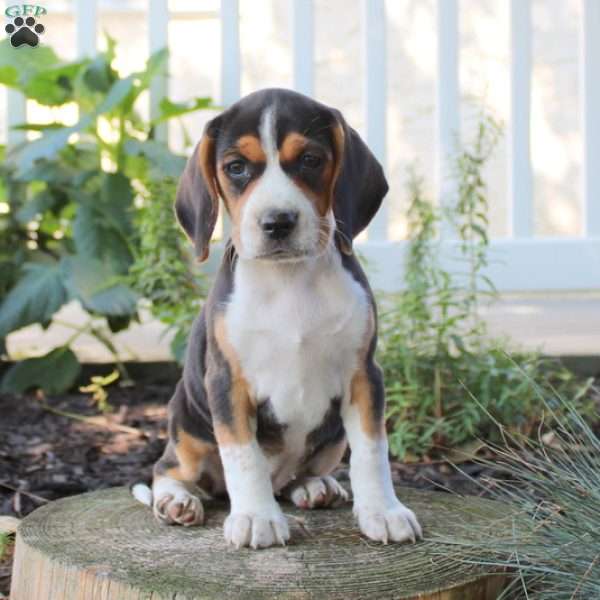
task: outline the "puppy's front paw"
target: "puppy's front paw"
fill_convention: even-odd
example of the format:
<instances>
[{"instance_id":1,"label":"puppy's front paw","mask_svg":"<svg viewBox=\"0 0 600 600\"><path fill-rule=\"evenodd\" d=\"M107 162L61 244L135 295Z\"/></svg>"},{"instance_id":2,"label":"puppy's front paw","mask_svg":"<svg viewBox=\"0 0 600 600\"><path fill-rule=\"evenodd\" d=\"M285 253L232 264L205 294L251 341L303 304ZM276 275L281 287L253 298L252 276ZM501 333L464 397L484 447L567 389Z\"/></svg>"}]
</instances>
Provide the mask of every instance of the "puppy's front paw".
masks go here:
<instances>
[{"instance_id":1,"label":"puppy's front paw","mask_svg":"<svg viewBox=\"0 0 600 600\"><path fill-rule=\"evenodd\" d=\"M154 502L153 509L155 517L161 522L170 525L176 524L186 526L193 526L202 524L204 521L204 511L202 503L199 498L184 490L174 490L170 493L165 493L157 497Z\"/></svg>"},{"instance_id":2,"label":"puppy's front paw","mask_svg":"<svg viewBox=\"0 0 600 600\"><path fill-rule=\"evenodd\" d=\"M276 545L285 545L290 536L287 520L277 505L273 510L258 514L240 513L231 513L227 518L224 525L224 533L227 543L237 548L248 546L255 548L264 548Z\"/></svg>"},{"instance_id":3,"label":"puppy's front paw","mask_svg":"<svg viewBox=\"0 0 600 600\"><path fill-rule=\"evenodd\" d=\"M380 509L367 506L354 508L354 513L358 520L359 526L363 534L375 541L379 541L384 543L395 542L415 541L422 538L422 529L413 511L399 502L394 508Z\"/></svg>"},{"instance_id":4,"label":"puppy's front paw","mask_svg":"<svg viewBox=\"0 0 600 600\"><path fill-rule=\"evenodd\" d=\"M290 491L289 496L292 502L298 507L302 509L309 509L339 506L348 500L348 493L339 483L336 479L330 476L322 477L310 477L301 481L294 487Z\"/></svg>"}]
</instances>

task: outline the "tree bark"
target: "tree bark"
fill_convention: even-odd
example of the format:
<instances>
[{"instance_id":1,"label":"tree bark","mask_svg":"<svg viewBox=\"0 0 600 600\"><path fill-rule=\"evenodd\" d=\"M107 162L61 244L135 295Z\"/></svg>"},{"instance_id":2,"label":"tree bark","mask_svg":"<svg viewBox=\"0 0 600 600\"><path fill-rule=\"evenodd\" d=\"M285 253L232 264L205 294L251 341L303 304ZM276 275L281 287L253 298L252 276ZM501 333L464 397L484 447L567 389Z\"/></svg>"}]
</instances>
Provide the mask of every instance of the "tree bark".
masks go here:
<instances>
[{"instance_id":1,"label":"tree bark","mask_svg":"<svg viewBox=\"0 0 600 600\"><path fill-rule=\"evenodd\" d=\"M234 550L225 545L221 529L228 509L224 503L207 503L207 524L202 527L188 528L163 526L156 523L149 509L132 498L127 489L117 488L59 500L39 509L23 520L17 534L11 600L242 600L368 599L471 600L495 600L506 582L503 575L486 573L461 560L460 551L441 545L440 539L464 532L465 524L486 530L507 510L502 504L474 497L460 497L438 492L422 492L406 489L398 489L400 498L416 512L424 528L425 541L414 545L376 544L360 536L349 506L330 510L300 511L285 503L282 508L290 517L292 540L288 546L259 550Z\"/></svg>"}]
</instances>

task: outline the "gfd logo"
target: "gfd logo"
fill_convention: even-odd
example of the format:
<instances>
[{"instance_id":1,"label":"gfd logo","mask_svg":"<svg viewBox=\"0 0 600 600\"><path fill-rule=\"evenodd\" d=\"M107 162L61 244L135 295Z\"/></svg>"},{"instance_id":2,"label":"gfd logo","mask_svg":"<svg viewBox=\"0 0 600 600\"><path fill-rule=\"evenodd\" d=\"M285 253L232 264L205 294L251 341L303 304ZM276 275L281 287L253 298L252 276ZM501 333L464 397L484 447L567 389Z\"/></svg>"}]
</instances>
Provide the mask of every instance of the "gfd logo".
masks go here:
<instances>
[{"instance_id":1,"label":"gfd logo","mask_svg":"<svg viewBox=\"0 0 600 600\"><path fill-rule=\"evenodd\" d=\"M20 5L13 5L6 8L5 15L13 21L5 26L5 31L10 37L11 45L16 48L23 45L28 45L35 48L39 42L39 35L43 34L45 30L45 26L35 20L38 17L47 14L47 10L42 6L26 4Z\"/></svg>"}]
</instances>

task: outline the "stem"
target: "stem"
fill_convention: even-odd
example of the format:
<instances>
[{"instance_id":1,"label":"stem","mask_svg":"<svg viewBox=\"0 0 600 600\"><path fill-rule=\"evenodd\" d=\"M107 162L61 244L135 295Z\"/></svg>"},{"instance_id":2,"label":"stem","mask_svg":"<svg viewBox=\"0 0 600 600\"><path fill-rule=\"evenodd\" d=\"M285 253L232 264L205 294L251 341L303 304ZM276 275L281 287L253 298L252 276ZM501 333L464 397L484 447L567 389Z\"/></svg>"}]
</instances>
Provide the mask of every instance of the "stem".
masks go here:
<instances>
[{"instance_id":1,"label":"stem","mask_svg":"<svg viewBox=\"0 0 600 600\"><path fill-rule=\"evenodd\" d=\"M66 411L61 410L50 406L45 403L41 405L43 409L49 412L57 415L86 423L95 426L100 426L136 435L143 438L146 434L142 430L112 422L105 417L104 416L98 417L93 416L89 417Z\"/></svg>"},{"instance_id":2,"label":"stem","mask_svg":"<svg viewBox=\"0 0 600 600\"><path fill-rule=\"evenodd\" d=\"M116 164L117 172L122 172L124 169L124 155L123 151L124 141L126 135L125 126L125 119L123 115L119 114L118 120L119 124L118 128L119 134L119 140L116 146L116 153L115 160Z\"/></svg>"},{"instance_id":3,"label":"stem","mask_svg":"<svg viewBox=\"0 0 600 600\"><path fill-rule=\"evenodd\" d=\"M112 354L116 367L120 374L122 382L126 385L134 383L120 357L117 349L107 336L98 328L94 326L92 318L85 325L79 326L61 320L53 319L55 324L75 330L75 332L62 346L70 346L81 334L88 334L92 336L96 339Z\"/></svg>"},{"instance_id":4,"label":"stem","mask_svg":"<svg viewBox=\"0 0 600 600\"><path fill-rule=\"evenodd\" d=\"M92 326L90 329L89 333L93 336L109 350L113 356L117 370L119 371L123 384L128 385L134 383L128 372L123 362L120 358L119 354L116 348L108 337L106 337L102 331Z\"/></svg>"},{"instance_id":5,"label":"stem","mask_svg":"<svg viewBox=\"0 0 600 600\"><path fill-rule=\"evenodd\" d=\"M435 401L434 412L436 418L441 421L444 416L442 393L442 383L441 370L439 364L436 364L434 371L434 397ZM434 436L434 442L437 446L442 445L443 437L440 432L436 432Z\"/></svg>"}]
</instances>

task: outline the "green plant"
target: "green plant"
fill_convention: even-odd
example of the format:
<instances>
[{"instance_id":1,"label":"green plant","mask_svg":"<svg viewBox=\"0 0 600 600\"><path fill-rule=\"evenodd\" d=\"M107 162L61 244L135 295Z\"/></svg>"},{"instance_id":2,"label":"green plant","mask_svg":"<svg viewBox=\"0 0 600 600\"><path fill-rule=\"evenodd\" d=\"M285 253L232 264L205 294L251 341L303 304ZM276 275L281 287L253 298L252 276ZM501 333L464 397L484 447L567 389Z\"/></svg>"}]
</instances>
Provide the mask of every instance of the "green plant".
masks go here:
<instances>
[{"instance_id":1,"label":"green plant","mask_svg":"<svg viewBox=\"0 0 600 600\"><path fill-rule=\"evenodd\" d=\"M437 549L447 555L457 547L467 551L469 562L515 573L512 581L502 598L529 600L585 600L600 597L600 530L597 523L600 510L600 440L587 421L587 416L578 411L576 402L566 399L554 390L550 393L523 375L537 397L545 415L544 425L535 439L508 430L496 422L503 443L491 447L494 459L480 462L497 473L492 487L485 487L496 499L506 503L507 508L495 523L491 523L485 535L475 535L470 524L465 525L464 534L453 539L432 540L440 544Z\"/></svg>"},{"instance_id":2,"label":"green plant","mask_svg":"<svg viewBox=\"0 0 600 600\"><path fill-rule=\"evenodd\" d=\"M4 556L12 542L10 534L0 533L0 561L2 560Z\"/></svg>"},{"instance_id":3,"label":"green plant","mask_svg":"<svg viewBox=\"0 0 600 600\"><path fill-rule=\"evenodd\" d=\"M79 391L85 393L90 393L93 401L101 412L110 412L111 408L110 404L108 402L108 393L106 390L107 387L113 384L119 379L120 375L119 370L115 370L105 376L97 375L91 377L88 385L84 386L80 386Z\"/></svg>"},{"instance_id":4,"label":"green plant","mask_svg":"<svg viewBox=\"0 0 600 600\"><path fill-rule=\"evenodd\" d=\"M150 57L144 70L126 75L117 72L113 66L116 50L114 41L107 37L107 50L93 58L70 63L62 62L49 47L12 49L6 40L0 44L0 84L18 89L35 102L52 107L75 106L79 115L76 122L24 123L18 128L40 134L39 138L0 152L5 154L0 170L0 274L0 351L9 333L36 322L47 328L63 305L76 298L90 315L86 325L73 327L73 335L67 343L43 356L23 361L8 372L1 385L4 391L23 391L32 385L54 392L70 388L79 374L79 364L69 345L83 333L92 335L108 348L123 371L110 335L125 328L138 317L139 294L131 282L130 269L147 248L137 229L140 202L149 207L156 200L164 204L168 199L153 197L154 182L164 179L177 180L186 158L174 154L153 136L157 124L212 105L209 98L197 98L185 105L162 99L159 117L146 122L136 109L141 94L147 90L153 78L165 71L167 51L159 51Z\"/></svg>"},{"instance_id":5,"label":"green plant","mask_svg":"<svg viewBox=\"0 0 600 600\"><path fill-rule=\"evenodd\" d=\"M174 217L173 205L176 189L176 181L170 177L160 181L148 181L143 205L136 215L136 226L140 239L140 252L130 270L131 285L146 302L153 315L175 332L171 345L172 354L178 361L182 362L189 332L193 321L199 311L201 301L206 295L206 279L193 264L188 240L182 235Z\"/></svg>"},{"instance_id":6,"label":"green plant","mask_svg":"<svg viewBox=\"0 0 600 600\"><path fill-rule=\"evenodd\" d=\"M480 314L480 304L495 297L494 286L485 275L488 248L486 187L482 172L498 140L500 128L492 119L484 118L479 125L474 141L458 153L455 163L458 198L456 204L443 212L424 196L423 182L413 168L410 173L408 188L410 199L408 211L409 246L406 261L405 291L397 295L382 299L381 338L379 357L386 379L390 449L393 454L404 459L442 452L446 448L466 444L478 436L485 437L493 433L492 422L465 393L465 388L471 391L490 414L500 422L527 431L534 427L539 411L538 401L531 389L516 372L514 360L530 378L540 382L552 382L564 389L576 387L578 383L573 375L554 361L543 359L536 353L519 352L510 357L506 351L511 342L490 338ZM441 224L452 226L458 238L456 244L443 246L439 234ZM583 383L579 394L583 396L588 384ZM443 256L453 247L454 256ZM459 264L461 269L449 268L452 264Z\"/></svg>"}]
</instances>

